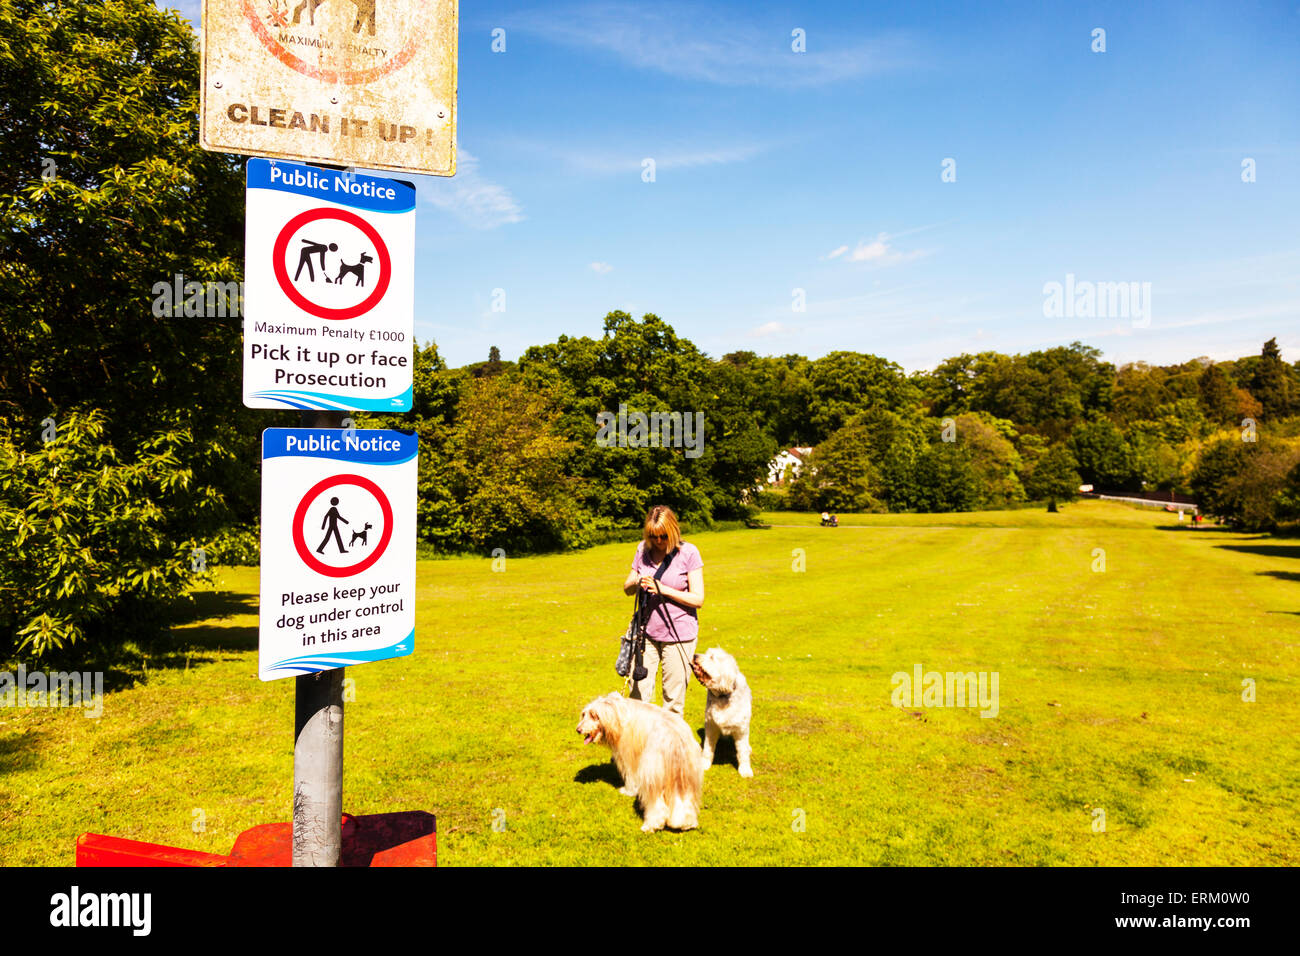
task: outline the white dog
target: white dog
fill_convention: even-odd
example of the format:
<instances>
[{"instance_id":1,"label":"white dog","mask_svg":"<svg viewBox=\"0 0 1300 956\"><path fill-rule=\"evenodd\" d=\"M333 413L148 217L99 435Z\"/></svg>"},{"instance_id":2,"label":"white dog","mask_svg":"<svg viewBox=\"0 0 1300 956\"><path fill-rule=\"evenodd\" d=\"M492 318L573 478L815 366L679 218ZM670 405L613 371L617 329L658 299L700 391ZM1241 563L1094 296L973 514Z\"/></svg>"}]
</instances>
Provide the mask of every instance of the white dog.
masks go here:
<instances>
[{"instance_id":1,"label":"white dog","mask_svg":"<svg viewBox=\"0 0 1300 956\"><path fill-rule=\"evenodd\" d=\"M679 716L642 701L626 699L619 693L611 693L593 701L584 708L577 730L586 743L604 743L609 746L624 783L619 793L639 798L644 815L643 832L652 832L668 827L680 830L697 828L703 777L693 735L685 721Z\"/></svg>"},{"instance_id":2,"label":"white dog","mask_svg":"<svg viewBox=\"0 0 1300 956\"><path fill-rule=\"evenodd\" d=\"M749 687L734 658L722 649L714 646L703 655L694 655L691 667L697 679L708 691L705 716L705 739L701 756L701 765L705 770L712 765L716 743L722 734L734 738L740 775L747 778L753 776L749 736L752 708L752 697Z\"/></svg>"}]
</instances>

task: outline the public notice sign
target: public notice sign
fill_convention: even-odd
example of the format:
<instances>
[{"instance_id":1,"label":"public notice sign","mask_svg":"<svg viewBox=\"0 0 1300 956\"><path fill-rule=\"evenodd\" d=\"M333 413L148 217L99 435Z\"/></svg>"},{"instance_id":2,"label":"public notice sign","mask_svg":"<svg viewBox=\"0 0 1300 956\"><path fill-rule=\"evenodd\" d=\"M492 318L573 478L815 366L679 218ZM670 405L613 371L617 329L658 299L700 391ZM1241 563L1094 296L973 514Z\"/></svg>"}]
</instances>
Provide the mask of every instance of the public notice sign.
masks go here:
<instances>
[{"instance_id":1,"label":"public notice sign","mask_svg":"<svg viewBox=\"0 0 1300 956\"><path fill-rule=\"evenodd\" d=\"M208 150L446 176L455 173L455 123L457 99L457 0L204 0L202 20L201 145Z\"/></svg>"},{"instance_id":2,"label":"public notice sign","mask_svg":"<svg viewBox=\"0 0 1300 956\"><path fill-rule=\"evenodd\" d=\"M409 655L414 648L415 546L418 438L394 430L271 428L263 432L259 677L266 681Z\"/></svg>"},{"instance_id":3,"label":"public notice sign","mask_svg":"<svg viewBox=\"0 0 1300 956\"><path fill-rule=\"evenodd\" d=\"M254 158L248 162L245 265L243 396L247 407L406 412L412 408L415 190L408 182Z\"/></svg>"}]
</instances>

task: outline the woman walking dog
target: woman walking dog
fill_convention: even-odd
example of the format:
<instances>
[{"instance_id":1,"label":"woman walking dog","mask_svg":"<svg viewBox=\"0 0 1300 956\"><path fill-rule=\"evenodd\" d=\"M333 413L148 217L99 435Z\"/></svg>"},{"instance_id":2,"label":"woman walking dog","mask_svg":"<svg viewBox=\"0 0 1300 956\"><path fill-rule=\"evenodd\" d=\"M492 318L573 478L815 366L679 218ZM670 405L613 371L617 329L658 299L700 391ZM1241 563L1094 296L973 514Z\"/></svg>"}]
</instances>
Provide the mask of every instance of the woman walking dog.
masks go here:
<instances>
[{"instance_id":1,"label":"woman walking dog","mask_svg":"<svg viewBox=\"0 0 1300 956\"><path fill-rule=\"evenodd\" d=\"M646 517L642 542L638 545L631 568L623 587L625 594L633 596L640 588L647 618L644 662L648 673L644 679L633 683L630 698L652 703L657 673L662 666L663 708L679 715L683 714L685 693L691 674L691 664L698 636L697 611L704 602L702 559L697 547L682 540L676 516L670 508L661 505L651 508Z\"/></svg>"}]
</instances>

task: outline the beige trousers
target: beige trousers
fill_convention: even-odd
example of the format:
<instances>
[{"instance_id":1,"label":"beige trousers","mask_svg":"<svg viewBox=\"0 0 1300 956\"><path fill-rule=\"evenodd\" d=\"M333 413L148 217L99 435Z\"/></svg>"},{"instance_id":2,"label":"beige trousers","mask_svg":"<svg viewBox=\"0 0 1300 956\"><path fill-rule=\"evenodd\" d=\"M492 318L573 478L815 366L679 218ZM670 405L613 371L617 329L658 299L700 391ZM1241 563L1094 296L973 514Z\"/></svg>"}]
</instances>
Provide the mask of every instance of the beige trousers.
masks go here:
<instances>
[{"instance_id":1,"label":"beige trousers","mask_svg":"<svg viewBox=\"0 0 1300 956\"><path fill-rule=\"evenodd\" d=\"M630 698L654 703L656 675L662 663L662 684L663 708L679 715L683 714L686 689L692 675L690 665L698 640L678 643L664 643L647 639L645 644L644 663L648 673L644 680L633 682Z\"/></svg>"}]
</instances>

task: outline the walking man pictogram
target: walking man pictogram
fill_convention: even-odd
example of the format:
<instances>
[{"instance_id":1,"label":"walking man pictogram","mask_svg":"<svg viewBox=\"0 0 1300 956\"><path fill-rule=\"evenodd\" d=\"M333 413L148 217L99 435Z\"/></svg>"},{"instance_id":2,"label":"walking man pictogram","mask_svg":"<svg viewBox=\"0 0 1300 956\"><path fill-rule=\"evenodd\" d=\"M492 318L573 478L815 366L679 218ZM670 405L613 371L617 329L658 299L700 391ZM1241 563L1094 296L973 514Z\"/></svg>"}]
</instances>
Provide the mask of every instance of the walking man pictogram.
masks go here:
<instances>
[{"instance_id":1,"label":"walking man pictogram","mask_svg":"<svg viewBox=\"0 0 1300 956\"><path fill-rule=\"evenodd\" d=\"M327 512L322 522L322 529L328 528L324 539L316 550L318 554L322 554L325 547L332 534L335 538L340 554L348 553L344 547L338 527L338 522L349 523L338 511L337 506L340 500L336 497L331 497L330 501L331 507Z\"/></svg>"},{"instance_id":2,"label":"walking man pictogram","mask_svg":"<svg viewBox=\"0 0 1300 956\"><path fill-rule=\"evenodd\" d=\"M332 282L326 273L325 258L326 251L336 252L338 248L337 243L331 243L327 245L304 238L300 241L305 245L300 251L298 267L292 280L296 282L305 265L308 272L310 281L315 282L315 276L311 261L311 257L318 254L320 258L320 265L324 279L328 283Z\"/></svg>"}]
</instances>

